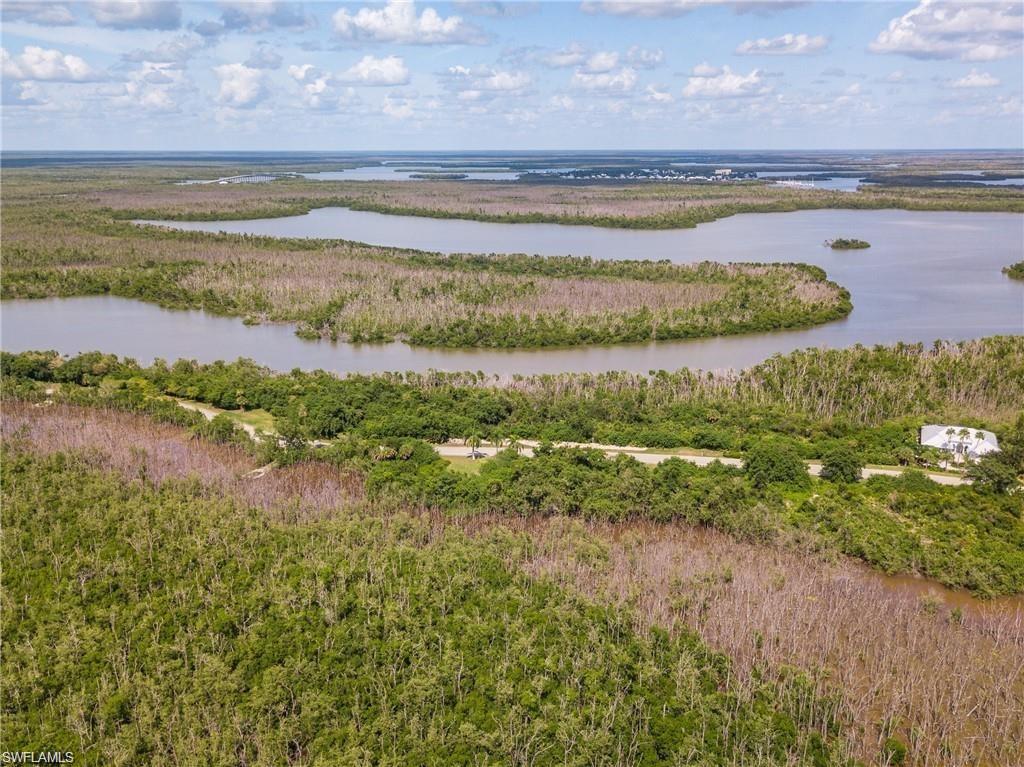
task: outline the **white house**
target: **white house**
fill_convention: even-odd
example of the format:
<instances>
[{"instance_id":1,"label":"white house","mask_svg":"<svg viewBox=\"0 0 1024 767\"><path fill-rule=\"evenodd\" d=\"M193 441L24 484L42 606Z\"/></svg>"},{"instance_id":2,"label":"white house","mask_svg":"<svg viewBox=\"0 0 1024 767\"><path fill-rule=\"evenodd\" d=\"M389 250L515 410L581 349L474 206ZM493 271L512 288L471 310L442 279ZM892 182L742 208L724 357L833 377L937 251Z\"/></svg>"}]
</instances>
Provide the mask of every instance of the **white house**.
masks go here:
<instances>
[{"instance_id":1,"label":"white house","mask_svg":"<svg viewBox=\"0 0 1024 767\"><path fill-rule=\"evenodd\" d=\"M921 445L941 449L953 453L956 460L962 461L966 459L977 460L980 456L990 453L999 451L998 441L995 435L989 431L956 425L926 425L920 428L919 441Z\"/></svg>"}]
</instances>

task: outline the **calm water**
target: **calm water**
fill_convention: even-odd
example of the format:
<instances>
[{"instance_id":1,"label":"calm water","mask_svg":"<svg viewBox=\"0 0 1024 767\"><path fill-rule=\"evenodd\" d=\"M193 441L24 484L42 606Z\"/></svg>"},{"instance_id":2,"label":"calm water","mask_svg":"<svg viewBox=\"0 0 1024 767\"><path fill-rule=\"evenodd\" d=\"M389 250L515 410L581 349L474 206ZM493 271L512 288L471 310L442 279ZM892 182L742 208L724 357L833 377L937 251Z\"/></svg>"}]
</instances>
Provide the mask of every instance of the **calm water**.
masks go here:
<instances>
[{"instance_id":1,"label":"calm water","mask_svg":"<svg viewBox=\"0 0 1024 767\"><path fill-rule=\"evenodd\" d=\"M827 179L816 179L813 181L815 188L824 190L850 192L857 192L863 178L834 177ZM783 179L801 175L800 173L771 171L769 172L758 172L756 177L765 179L779 178Z\"/></svg>"},{"instance_id":2,"label":"calm water","mask_svg":"<svg viewBox=\"0 0 1024 767\"><path fill-rule=\"evenodd\" d=\"M473 169L438 167L428 167L411 169L405 168L393 168L385 166L368 166L334 171L327 171L301 174L307 178L313 180L334 181L338 180L349 181L361 181L427 180L414 178L413 175L430 174L466 173L468 179L496 181L515 180L525 171L480 171Z\"/></svg>"},{"instance_id":3,"label":"calm water","mask_svg":"<svg viewBox=\"0 0 1024 767\"><path fill-rule=\"evenodd\" d=\"M247 327L236 319L165 310L148 304L109 297L4 302L2 310L2 346L9 351L51 348L67 353L100 349L148 361L154 357L210 360L245 356L276 369L321 368L338 372L367 372L388 370L467 369L501 374L582 371L747 367L775 354L806 347L966 339L995 334L1024 333L1024 285L1004 277L1000 268L1024 257L1024 217L1012 214L881 211L803 211L794 213L740 215L688 230L616 230L540 224L503 224L393 216L334 208L290 218L232 222L179 223L180 228L294 236L333 237L446 252L520 252L694 261L800 261L822 265L831 278L850 289L855 307L849 318L812 329L690 341L526 351L417 349L401 344L357 345L298 339L290 325ZM823 247L823 240L839 236L865 239L873 245L867 251L839 252Z\"/></svg>"}]
</instances>

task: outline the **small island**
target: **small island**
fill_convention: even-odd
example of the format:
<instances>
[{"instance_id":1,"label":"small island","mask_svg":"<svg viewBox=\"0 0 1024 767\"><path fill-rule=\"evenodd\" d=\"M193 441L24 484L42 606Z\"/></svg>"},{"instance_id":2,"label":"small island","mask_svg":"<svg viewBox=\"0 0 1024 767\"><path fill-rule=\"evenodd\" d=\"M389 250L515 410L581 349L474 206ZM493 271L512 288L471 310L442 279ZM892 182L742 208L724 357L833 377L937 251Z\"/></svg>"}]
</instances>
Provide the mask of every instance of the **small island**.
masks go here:
<instances>
[{"instance_id":1,"label":"small island","mask_svg":"<svg viewBox=\"0 0 1024 767\"><path fill-rule=\"evenodd\" d=\"M1024 280L1024 261L1018 262L1003 268L1002 272L1012 279L1020 280Z\"/></svg>"},{"instance_id":2,"label":"small island","mask_svg":"<svg viewBox=\"0 0 1024 767\"><path fill-rule=\"evenodd\" d=\"M867 241L857 239L838 238L824 242L826 246L836 250L843 250L864 249L872 247Z\"/></svg>"}]
</instances>

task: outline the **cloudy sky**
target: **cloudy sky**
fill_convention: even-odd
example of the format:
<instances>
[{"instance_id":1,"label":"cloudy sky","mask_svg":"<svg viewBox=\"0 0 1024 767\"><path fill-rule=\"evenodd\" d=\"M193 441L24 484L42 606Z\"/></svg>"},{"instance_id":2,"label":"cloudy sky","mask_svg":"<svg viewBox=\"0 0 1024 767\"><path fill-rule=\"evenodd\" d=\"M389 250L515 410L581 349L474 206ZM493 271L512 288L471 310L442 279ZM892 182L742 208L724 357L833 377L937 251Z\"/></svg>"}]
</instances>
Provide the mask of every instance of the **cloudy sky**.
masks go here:
<instances>
[{"instance_id":1,"label":"cloudy sky","mask_svg":"<svg viewBox=\"0 0 1024 767\"><path fill-rule=\"evenodd\" d=\"M385 4L320 2L21 2L2 0L2 142L5 149L494 149L1022 147L1024 2L730 2L719 0L540 2L389 2Z\"/></svg>"}]
</instances>

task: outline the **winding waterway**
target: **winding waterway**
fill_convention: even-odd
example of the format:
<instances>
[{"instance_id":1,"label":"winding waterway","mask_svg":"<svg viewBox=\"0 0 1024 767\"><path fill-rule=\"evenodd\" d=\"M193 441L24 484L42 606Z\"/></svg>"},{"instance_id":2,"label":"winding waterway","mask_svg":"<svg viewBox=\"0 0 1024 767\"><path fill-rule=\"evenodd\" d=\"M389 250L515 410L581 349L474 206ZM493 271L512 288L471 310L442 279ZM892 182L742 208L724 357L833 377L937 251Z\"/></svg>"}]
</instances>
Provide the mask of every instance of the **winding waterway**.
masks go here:
<instances>
[{"instance_id":1,"label":"winding waterway","mask_svg":"<svg viewBox=\"0 0 1024 767\"><path fill-rule=\"evenodd\" d=\"M823 267L831 278L850 289L855 309L847 319L810 329L697 340L630 345L529 350L454 350L415 348L402 344L354 344L299 340L288 325L246 327L237 319L163 309L136 301L106 297L3 302L2 345L8 351L46 348L68 353L99 349L140 359L188 357L206 361L244 356L278 370L320 368L342 373L406 370L477 370L504 375L585 371L747 367L775 354L812 346L841 347L902 341L931 343L937 339L962 340L990 335L1024 333L1024 285L1001 274L1001 268L1024 257L1024 217L1015 214L830 210L740 215L687 230L628 230L542 224L505 224L397 216L329 207L296 217L228 222L174 222L175 228L296 237L336 237L375 244L447 252L515 252L586 255L598 258L667 259L675 262L714 261L809 262ZM869 240L872 248L862 251L833 251L822 244L835 236Z\"/></svg>"}]
</instances>

